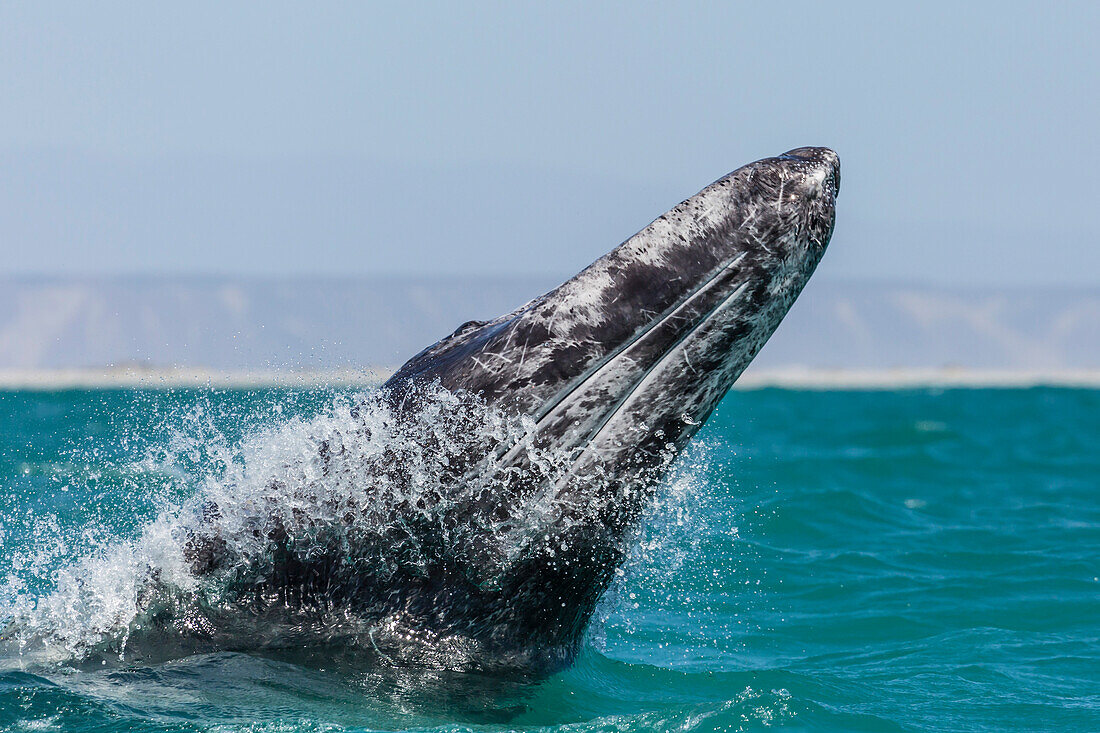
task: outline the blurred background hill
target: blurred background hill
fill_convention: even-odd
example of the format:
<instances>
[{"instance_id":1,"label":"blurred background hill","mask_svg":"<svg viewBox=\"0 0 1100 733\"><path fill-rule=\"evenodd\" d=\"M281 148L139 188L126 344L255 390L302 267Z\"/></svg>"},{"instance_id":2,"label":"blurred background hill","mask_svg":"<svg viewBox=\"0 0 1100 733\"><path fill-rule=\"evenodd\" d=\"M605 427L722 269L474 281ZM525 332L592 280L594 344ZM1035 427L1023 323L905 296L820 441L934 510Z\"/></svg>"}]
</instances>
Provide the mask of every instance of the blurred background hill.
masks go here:
<instances>
[{"instance_id":1,"label":"blurred background hill","mask_svg":"<svg viewBox=\"0 0 1100 733\"><path fill-rule=\"evenodd\" d=\"M293 278L94 276L0 278L0 369L51 369L115 365L186 366L219 369L330 369L363 367L392 368L467 320L490 318L509 311L556 285L566 274L552 277L484 276ZM887 369L901 367L1043 370L1100 368L1100 289L1083 287L939 287L859 281L813 280L753 366L759 368Z\"/></svg>"}]
</instances>

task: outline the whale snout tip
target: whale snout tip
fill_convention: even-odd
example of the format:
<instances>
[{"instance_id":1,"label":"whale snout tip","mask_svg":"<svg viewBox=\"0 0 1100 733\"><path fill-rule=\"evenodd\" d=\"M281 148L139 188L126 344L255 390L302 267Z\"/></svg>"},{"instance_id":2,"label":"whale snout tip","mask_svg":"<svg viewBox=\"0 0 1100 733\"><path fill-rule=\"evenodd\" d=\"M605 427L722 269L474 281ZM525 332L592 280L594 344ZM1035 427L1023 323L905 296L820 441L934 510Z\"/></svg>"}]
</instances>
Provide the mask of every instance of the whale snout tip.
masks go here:
<instances>
[{"instance_id":1,"label":"whale snout tip","mask_svg":"<svg viewBox=\"0 0 1100 733\"><path fill-rule=\"evenodd\" d=\"M790 150L778 157L782 159L793 159L803 161L807 163L825 166L839 171L840 161L838 154L832 149L825 147L802 147Z\"/></svg>"},{"instance_id":2,"label":"whale snout tip","mask_svg":"<svg viewBox=\"0 0 1100 733\"><path fill-rule=\"evenodd\" d=\"M779 156L778 160L794 161L805 173L810 181L814 183L819 190L824 187L827 181L830 185L834 196L839 193L840 183L840 162L839 155L831 149L826 147L800 147L789 151Z\"/></svg>"}]
</instances>

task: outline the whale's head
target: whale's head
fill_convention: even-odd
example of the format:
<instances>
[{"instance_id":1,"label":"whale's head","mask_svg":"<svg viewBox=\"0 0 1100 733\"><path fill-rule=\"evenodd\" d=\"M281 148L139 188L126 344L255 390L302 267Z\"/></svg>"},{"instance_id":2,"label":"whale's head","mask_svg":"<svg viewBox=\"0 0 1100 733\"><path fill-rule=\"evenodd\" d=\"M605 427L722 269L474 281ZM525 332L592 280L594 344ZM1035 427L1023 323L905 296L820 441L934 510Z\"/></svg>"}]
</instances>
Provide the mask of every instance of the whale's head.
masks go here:
<instances>
[{"instance_id":1,"label":"whale's head","mask_svg":"<svg viewBox=\"0 0 1100 733\"><path fill-rule=\"evenodd\" d=\"M840 172L838 155L828 148L804 147L746 165L685 200L567 282L509 314L486 322L469 322L404 365L386 385L399 396L415 385L437 380L447 389L468 391L505 408L532 417L540 440L577 453L581 463L618 461L625 451L647 450L653 442L679 449L691 436L778 325L818 263L833 231Z\"/></svg>"}]
</instances>

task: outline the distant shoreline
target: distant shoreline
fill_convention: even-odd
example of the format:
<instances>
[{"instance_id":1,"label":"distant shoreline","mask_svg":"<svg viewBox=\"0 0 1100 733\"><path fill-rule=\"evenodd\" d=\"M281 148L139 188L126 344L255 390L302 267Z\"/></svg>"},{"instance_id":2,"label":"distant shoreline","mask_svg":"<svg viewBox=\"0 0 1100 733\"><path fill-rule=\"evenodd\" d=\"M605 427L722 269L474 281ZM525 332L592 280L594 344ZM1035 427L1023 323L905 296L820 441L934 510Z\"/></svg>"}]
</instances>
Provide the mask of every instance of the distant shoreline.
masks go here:
<instances>
[{"instance_id":1,"label":"distant shoreline","mask_svg":"<svg viewBox=\"0 0 1100 733\"><path fill-rule=\"evenodd\" d=\"M128 367L49 369L0 369L0 391L58 391L72 389L150 389L205 388L209 389L361 387L368 388L378 385L394 372L384 367L353 369L316 370L224 370L188 367ZM1087 388L1100 388L1100 369L1002 370L955 367L878 369L785 367L748 370L734 386L735 391L774 388L798 390L880 390L914 388L1018 388L1043 386Z\"/></svg>"}]
</instances>

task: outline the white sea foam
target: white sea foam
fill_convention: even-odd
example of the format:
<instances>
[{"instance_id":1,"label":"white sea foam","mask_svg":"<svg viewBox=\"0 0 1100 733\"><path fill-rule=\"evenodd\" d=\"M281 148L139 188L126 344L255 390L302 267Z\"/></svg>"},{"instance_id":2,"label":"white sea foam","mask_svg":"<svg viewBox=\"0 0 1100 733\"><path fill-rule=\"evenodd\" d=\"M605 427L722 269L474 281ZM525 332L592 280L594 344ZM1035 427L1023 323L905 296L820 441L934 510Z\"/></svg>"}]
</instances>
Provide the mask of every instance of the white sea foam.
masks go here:
<instances>
[{"instance_id":1,"label":"white sea foam","mask_svg":"<svg viewBox=\"0 0 1100 733\"><path fill-rule=\"evenodd\" d=\"M202 404L180 419L163 444L148 452L143 461L163 472L188 472L193 478L194 495L179 503L166 503L131 541L108 541L93 529L75 549L51 516L38 520L33 541L12 561L0 614L15 619L5 633L8 647L44 660L120 658L147 650L157 634L224 642L228 634L247 634L255 645L277 644L288 630L237 625L253 594L263 594L281 570L277 556L293 555L299 563L326 562L327 584L351 595L359 582L383 584L387 577L418 572L444 553L456 558L477 551L476 565L489 577L494 563L503 570L544 534L547 524L562 516L552 496L530 496L521 515L501 519L469 512L480 496L501 491L511 475L508 467L495 465L493 446L520 444L527 455L524 469L553 477L569 460L532 445L530 420L505 416L474 398L435 388L420 393L414 420L400 414L378 392L337 398L322 414L311 419L289 418L248 432L236 443L220 432ZM372 644L380 633L412 643L400 617L374 618L360 624L343 609L327 608L311 627L293 629L299 638L331 636L348 627ZM23 579L42 576L46 569L75 554L81 559L61 566L48 593L37 596ZM417 635L423 646L453 658L461 656L462 640ZM212 614L236 613L235 623L212 628Z\"/></svg>"}]
</instances>

